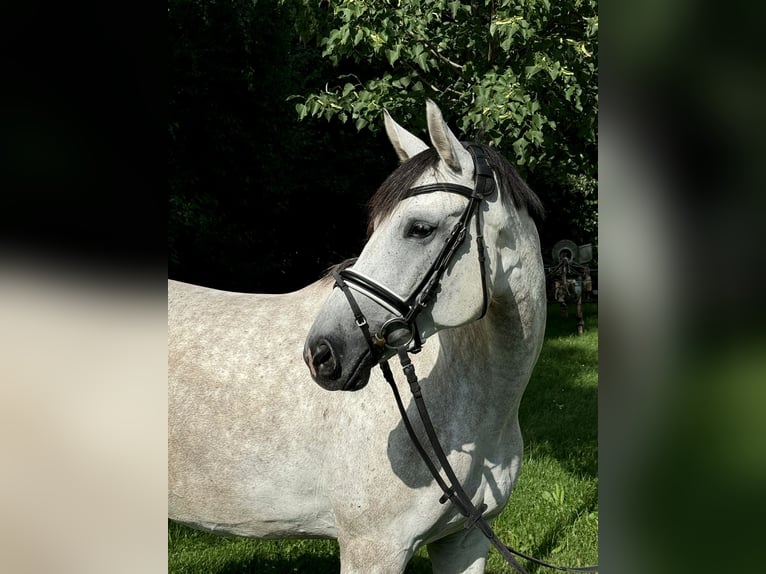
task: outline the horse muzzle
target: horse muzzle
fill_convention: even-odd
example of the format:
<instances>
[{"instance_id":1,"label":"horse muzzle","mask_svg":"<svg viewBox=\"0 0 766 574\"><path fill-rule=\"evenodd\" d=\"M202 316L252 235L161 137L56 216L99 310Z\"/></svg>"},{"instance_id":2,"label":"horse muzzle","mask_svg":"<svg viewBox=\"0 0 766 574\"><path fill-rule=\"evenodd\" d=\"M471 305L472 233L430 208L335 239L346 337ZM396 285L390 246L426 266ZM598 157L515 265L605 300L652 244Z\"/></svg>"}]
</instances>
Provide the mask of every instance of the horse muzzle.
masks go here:
<instances>
[{"instance_id":1,"label":"horse muzzle","mask_svg":"<svg viewBox=\"0 0 766 574\"><path fill-rule=\"evenodd\" d=\"M385 360L401 348L407 348L411 353L420 350L421 340L414 319L408 320L405 315L415 314L410 304L381 284L349 269L333 273L339 291L344 296L331 295L309 332L304 348L304 359L315 382L327 390L359 390L368 384L371 369L379 362Z\"/></svg>"},{"instance_id":2,"label":"horse muzzle","mask_svg":"<svg viewBox=\"0 0 766 574\"><path fill-rule=\"evenodd\" d=\"M331 338L324 336L313 337L309 336L304 347L303 357L308 367L313 380L323 388L327 390L338 390L357 391L367 385L373 364L369 351L363 348L355 352L349 352L344 345L338 342L332 342Z\"/></svg>"}]
</instances>

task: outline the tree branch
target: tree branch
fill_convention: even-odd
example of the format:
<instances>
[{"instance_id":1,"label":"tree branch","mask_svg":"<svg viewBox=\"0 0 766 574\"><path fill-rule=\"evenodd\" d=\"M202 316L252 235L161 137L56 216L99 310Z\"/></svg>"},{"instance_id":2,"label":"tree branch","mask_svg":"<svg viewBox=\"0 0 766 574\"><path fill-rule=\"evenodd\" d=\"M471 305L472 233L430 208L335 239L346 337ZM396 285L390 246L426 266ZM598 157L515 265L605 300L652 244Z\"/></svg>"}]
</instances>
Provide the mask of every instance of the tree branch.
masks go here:
<instances>
[{"instance_id":1,"label":"tree branch","mask_svg":"<svg viewBox=\"0 0 766 574\"><path fill-rule=\"evenodd\" d=\"M442 55L429 45L429 50L432 54L445 63L449 65L458 71L462 72L463 66L449 59ZM426 44L430 44L427 41L423 40Z\"/></svg>"},{"instance_id":2,"label":"tree branch","mask_svg":"<svg viewBox=\"0 0 766 574\"><path fill-rule=\"evenodd\" d=\"M460 72L464 71L463 70L463 66L459 63L455 62L444 56L436 50L432 43L425 38L421 36L416 36L410 32L409 34L413 39L426 45L430 52L436 57L443 62Z\"/></svg>"}]
</instances>

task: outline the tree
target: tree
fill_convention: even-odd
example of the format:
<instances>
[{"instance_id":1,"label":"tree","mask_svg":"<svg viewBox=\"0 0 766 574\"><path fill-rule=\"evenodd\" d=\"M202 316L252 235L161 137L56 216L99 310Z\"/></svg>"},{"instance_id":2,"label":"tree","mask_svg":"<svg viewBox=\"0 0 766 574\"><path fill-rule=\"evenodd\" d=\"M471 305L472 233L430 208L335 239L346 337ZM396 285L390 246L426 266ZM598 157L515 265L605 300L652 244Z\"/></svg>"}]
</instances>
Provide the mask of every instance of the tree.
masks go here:
<instances>
[{"instance_id":1,"label":"tree","mask_svg":"<svg viewBox=\"0 0 766 574\"><path fill-rule=\"evenodd\" d=\"M596 195L597 59L598 18L595 0L569 0L554 3L549 0L423 0L417 1L339 0L328 6L307 0L293 0L302 7L298 21L305 39L314 38L335 67L336 74L322 89L296 98L295 108L300 118L311 117L353 122L357 129L379 130L382 108L386 108L403 124L424 130L423 102L427 96L438 102L449 122L467 139L478 139L492 144L513 161L544 201L553 217L546 225L548 243L561 239L556 234L581 242L595 242L597 227Z\"/></svg>"}]
</instances>

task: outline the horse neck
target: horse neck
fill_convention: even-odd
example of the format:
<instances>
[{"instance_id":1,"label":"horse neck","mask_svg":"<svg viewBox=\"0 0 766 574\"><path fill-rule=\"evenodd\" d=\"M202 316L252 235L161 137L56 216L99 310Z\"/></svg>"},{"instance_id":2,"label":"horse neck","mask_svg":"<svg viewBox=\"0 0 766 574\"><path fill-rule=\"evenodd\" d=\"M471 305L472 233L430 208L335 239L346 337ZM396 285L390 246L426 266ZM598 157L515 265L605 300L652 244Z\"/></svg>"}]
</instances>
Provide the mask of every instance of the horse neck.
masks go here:
<instances>
[{"instance_id":1,"label":"horse neck","mask_svg":"<svg viewBox=\"0 0 766 574\"><path fill-rule=\"evenodd\" d=\"M499 401L507 406L508 399L518 401L528 381L541 347L544 333L546 306L544 279L539 251L535 249L536 242L532 241L528 245L520 246L516 265L504 272L497 267L494 279L496 287L485 317L459 327L438 332L439 350L436 368L440 370L439 363L452 372L458 372L476 389L476 395L485 395L488 401Z\"/></svg>"},{"instance_id":2,"label":"horse neck","mask_svg":"<svg viewBox=\"0 0 766 574\"><path fill-rule=\"evenodd\" d=\"M457 377L463 379L462 384L467 385L475 400L483 396L488 401L500 401L505 404L520 395L526 385L531 367L529 360L531 341L525 340L519 316L501 305L494 302L483 319L463 326L439 332L439 359L436 366L437 371L449 372L453 380Z\"/></svg>"}]
</instances>

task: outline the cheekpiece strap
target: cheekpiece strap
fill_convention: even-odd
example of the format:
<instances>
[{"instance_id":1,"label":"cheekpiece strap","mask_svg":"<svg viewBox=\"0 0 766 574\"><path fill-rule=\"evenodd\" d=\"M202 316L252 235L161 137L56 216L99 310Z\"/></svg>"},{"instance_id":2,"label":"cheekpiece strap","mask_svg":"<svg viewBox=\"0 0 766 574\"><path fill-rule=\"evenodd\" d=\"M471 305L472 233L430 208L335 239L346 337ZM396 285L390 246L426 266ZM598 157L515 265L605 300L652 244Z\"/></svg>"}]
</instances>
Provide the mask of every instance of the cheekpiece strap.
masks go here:
<instances>
[{"instance_id":1,"label":"cheekpiece strap","mask_svg":"<svg viewBox=\"0 0 766 574\"><path fill-rule=\"evenodd\" d=\"M476 187L472 194L483 199L488 197L495 191L495 185L493 171L488 159L481 147L474 144L467 144L466 147L473 157L476 175Z\"/></svg>"}]
</instances>

